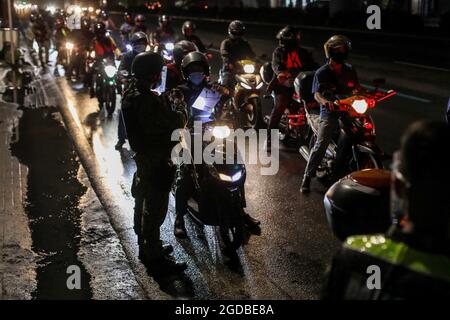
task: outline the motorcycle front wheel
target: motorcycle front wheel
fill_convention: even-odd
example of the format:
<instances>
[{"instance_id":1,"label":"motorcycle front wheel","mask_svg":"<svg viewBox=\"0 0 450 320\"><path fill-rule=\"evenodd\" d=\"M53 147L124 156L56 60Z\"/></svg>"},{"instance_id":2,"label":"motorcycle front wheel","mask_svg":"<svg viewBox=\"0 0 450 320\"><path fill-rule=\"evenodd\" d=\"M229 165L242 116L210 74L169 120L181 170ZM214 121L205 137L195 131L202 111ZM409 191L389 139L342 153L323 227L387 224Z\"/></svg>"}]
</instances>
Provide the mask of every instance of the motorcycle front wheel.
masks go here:
<instances>
[{"instance_id":1,"label":"motorcycle front wheel","mask_svg":"<svg viewBox=\"0 0 450 320\"><path fill-rule=\"evenodd\" d=\"M109 86L106 88L105 103L106 109L108 113L109 116L112 116L115 110L116 100L116 90L114 86Z\"/></svg>"},{"instance_id":2,"label":"motorcycle front wheel","mask_svg":"<svg viewBox=\"0 0 450 320\"><path fill-rule=\"evenodd\" d=\"M262 111L261 102L258 98L253 98L248 101L247 107L248 106L250 110L245 110L245 106L243 111L242 109L241 111L242 125L244 127L249 127L255 129L263 128L264 126L264 120L262 115Z\"/></svg>"}]
</instances>

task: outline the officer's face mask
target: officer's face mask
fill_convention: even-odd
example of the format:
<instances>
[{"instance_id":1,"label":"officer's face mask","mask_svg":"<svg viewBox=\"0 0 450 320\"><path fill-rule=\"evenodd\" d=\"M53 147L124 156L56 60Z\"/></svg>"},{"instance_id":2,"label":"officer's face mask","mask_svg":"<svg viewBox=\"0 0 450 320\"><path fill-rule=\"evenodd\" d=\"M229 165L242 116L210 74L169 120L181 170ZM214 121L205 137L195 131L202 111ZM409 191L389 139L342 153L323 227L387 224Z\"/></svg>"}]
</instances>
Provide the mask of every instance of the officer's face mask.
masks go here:
<instances>
[{"instance_id":1,"label":"officer's face mask","mask_svg":"<svg viewBox=\"0 0 450 320\"><path fill-rule=\"evenodd\" d=\"M146 52L145 51L147 46L145 44L141 44L139 45L135 45L134 47L134 51L138 53Z\"/></svg>"},{"instance_id":2,"label":"officer's face mask","mask_svg":"<svg viewBox=\"0 0 450 320\"><path fill-rule=\"evenodd\" d=\"M205 74L202 72L194 72L190 74L188 78L190 82L191 82L195 85L198 86L203 82L205 78Z\"/></svg>"}]
</instances>

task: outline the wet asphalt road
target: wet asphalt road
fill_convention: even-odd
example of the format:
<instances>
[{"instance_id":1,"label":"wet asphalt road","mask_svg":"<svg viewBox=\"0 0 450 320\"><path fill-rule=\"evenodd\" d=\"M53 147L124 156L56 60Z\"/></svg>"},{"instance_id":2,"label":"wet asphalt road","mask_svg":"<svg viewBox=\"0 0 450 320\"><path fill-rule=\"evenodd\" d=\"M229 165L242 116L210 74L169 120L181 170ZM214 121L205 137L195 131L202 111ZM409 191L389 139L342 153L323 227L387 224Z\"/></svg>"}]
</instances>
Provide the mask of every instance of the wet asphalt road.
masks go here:
<instances>
[{"instance_id":1,"label":"wet asphalt road","mask_svg":"<svg viewBox=\"0 0 450 320\"><path fill-rule=\"evenodd\" d=\"M178 240L173 236L174 200L171 196L169 212L162 231L163 240L175 246L175 257L187 262L189 266L185 277L160 283L162 289L177 298L214 299L314 299L319 297L324 273L339 245L329 229L323 209L323 198L326 187L314 181L312 188L312 194L306 196L299 193L300 180L306 164L296 150L283 147L280 153L280 170L275 176L261 176L258 165L247 166L248 174L246 185L248 212L262 221L262 236L251 236L247 245L239 252L240 266L230 266L220 250L218 238L212 226L200 229L187 219L189 240ZM387 153L392 153L398 146L401 133L413 120L426 119L441 119L447 99L449 73L438 73L380 61L372 57L358 56L351 61L359 68L362 82L369 83L371 79L386 75L390 87L397 89L401 94L382 104L373 111L378 134L378 142ZM108 177L106 182L110 191L123 209L123 221L132 239L134 239L132 228L133 202L130 192L130 185L135 166L127 143L121 153L113 149L117 139L117 110L112 120L107 118L104 111L98 111L96 98L91 100L80 84L70 84L75 95L74 110L81 123L90 142L101 168ZM253 43L258 54L270 53L275 41L260 35L251 38L251 32L249 38ZM201 37L218 45L222 35L214 31L199 31ZM217 52L212 63L213 74L217 74L220 65ZM322 59L320 47L313 52L317 59ZM265 102L264 110L268 113L271 107L269 102Z\"/></svg>"}]
</instances>

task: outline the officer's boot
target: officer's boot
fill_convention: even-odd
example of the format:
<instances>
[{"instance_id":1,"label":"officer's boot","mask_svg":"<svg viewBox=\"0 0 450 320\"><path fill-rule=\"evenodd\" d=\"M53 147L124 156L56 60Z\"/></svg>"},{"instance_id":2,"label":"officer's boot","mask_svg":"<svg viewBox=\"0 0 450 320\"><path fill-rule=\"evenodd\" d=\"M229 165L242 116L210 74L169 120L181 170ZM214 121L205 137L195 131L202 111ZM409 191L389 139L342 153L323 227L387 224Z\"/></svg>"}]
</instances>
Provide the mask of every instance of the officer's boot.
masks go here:
<instances>
[{"instance_id":1,"label":"officer's boot","mask_svg":"<svg viewBox=\"0 0 450 320\"><path fill-rule=\"evenodd\" d=\"M310 192L310 187L311 179L310 177L305 175L302 181L300 192L305 194Z\"/></svg>"},{"instance_id":2,"label":"officer's boot","mask_svg":"<svg viewBox=\"0 0 450 320\"><path fill-rule=\"evenodd\" d=\"M178 238L183 239L187 238L187 232L185 226L184 217L185 216L181 214L177 214L176 217L174 225L174 235Z\"/></svg>"},{"instance_id":3,"label":"officer's boot","mask_svg":"<svg viewBox=\"0 0 450 320\"><path fill-rule=\"evenodd\" d=\"M244 212L244 222L247 229L250 233L255 235L259 235L261 234L261 230L260 226L261 222L258 220L249 215L248 213Z\"/></svg>"}]
</instances>

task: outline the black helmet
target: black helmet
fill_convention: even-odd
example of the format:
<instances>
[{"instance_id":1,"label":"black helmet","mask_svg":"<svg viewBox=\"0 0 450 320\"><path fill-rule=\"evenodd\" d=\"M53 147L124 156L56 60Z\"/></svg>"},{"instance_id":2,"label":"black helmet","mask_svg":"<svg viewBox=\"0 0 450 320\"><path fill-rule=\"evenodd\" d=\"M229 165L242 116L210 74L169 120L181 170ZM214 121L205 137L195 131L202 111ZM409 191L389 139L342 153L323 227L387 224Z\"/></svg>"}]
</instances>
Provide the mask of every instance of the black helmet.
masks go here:
<instances>
[{"instance_id":1,"label":"black helmet","mask_svg":"<svg viewBox=\"0 0 450 320\"><path fill-rule=\"evenodd\" d=\"M189 66L191 66L195 64L201 65L204 69L205 75L208 76L210 75L210 67L208 61L208 60L204 54L200 52L195 51L189 53L184 57L182 61L181 66L182 73L184 78L187 79L189 75L188 70Z\"/></svg>"},{"instance_id":2,"label":"black helmet","mask_svg":"<svg viewBox=\"0 0 450 320\"><path fill-rule=\"evenodd\" d=\"M261 76L263 80L266 84L269 84L272 80L274 76L274 72L272 67L272 63L270 62L265 62L262 67L260 71Z\"/></svg>"},{"instance_id":3,"label":"black helmet","mask_svg":"<svg viewBox=\"0 0 450 320\"><path fill-rule=\"evenodd\" d=\"M243 22L238 20L235 20L230 23L228 28L228 32L230 36L230 37L234 38L235 37L242 37L245 33L246 28Z\"/></svg>"},{"instance_id":4,"label":"black helmet","mask_svg":"<svg viewBox=\"0 0 450 320\"><path fill-rule=\"evenodd\" d=\"M350 39L345 36L341 35L334 35L324 44L324 48L325 54L327 59L333 58L334 50L340 47L344 47L346 49L345 54L347 57L350 51L351 51L352 47Z\"/></svg>"},{"instance_id":5,"label":"black helmet","mask_svg":"<svg viewBox=\"0 0 450 320\"><path fill-rule=\"evenodd\" d=\"M160 17L159 15L158 22L161 23L167 23L171 21L171 17L167 15L161 15Z\"/></svg>"},{"instance_id":6,"label":"black helmet","mask_svg":"<svg viewBox=\"0 0 450 320\"><path fill-rule=\"evenodd\" d=\"M183 40L176 43L173 50L173 54L175 63L178 66L180 66L184 57L189 53L195 51L199 51L196 45L192 42L185 40Z\"/></svg>"},{"instance_id":7,"label":"black helmet","mask_svg":"<svg viewBox=\"0 0 450 320\"><path fill-rule=\"evenodd\" d=\"M136 16L135 19L135 23L139 23L140 22L145 23L146 21L146 19L144 15L140 14Z\"/></svg>"},{"instance_id":8,"label":"black helmet","mask_svg":"<svg viewBox=\"0 0 450 320\"><path fill-rule=\"evenodd\" d=\"M94 28L94 32L96 36L102 36L106 34L106 27L104 23L103 22L99 22L95 24Z\"/></svg>"},{"instance_id":9,"label":"black helmet","mask_svg":"<svg viewBox=\"0 0 450 320\"><path fill-rule=\"evenodd\" d=\"M191 29L193 33L196 29L196 24L191 21L185 21L182 26L182 34L185 35L186 31L186 30Z\"/></svg>"},{"instance_id":10,"label":"black helmet","mask_svg":"<svg viewBox=\"0 0 450 320\"><path fill-rule=\"evenodd\" d=\"M131 36L130 40L130 44L133 46L141 42L144 43L148 43L148 39L146 34L144 32L140 31L138 31Z\"/></svg>"},{"instance_id":11,"label":"black helmet","mask_svg":"<svg viewBox=\"0 0 450 320\"><path fill-rule=\"evenodd\" d=\"M279 31L276 37L279 41L280 45L284 46L289 45L294 45L298 43L298 39L299 31L298 29L292 26L287 26L285 27Z\"/></svg>"},{"instance_id":12,"label":"black helmet","mask_svg":"<svg viewBox=\"0 0 450 320\"><path fill-rule=\"evenodd\" d=\"M125 22L131 22L132 20L132 15L130 13L126 12L124 14L124 18Z\"/></svg>"},{"instance_id":13,"label":"black helmet","mask_svg":"<svg viewBox=\"0 0 450 320\"><path fill-rule=\"evenodd\" d=\"M153 52L144 52L137 55L134 59L132 65L131 72L134 77L138 79L146 79L151 80L160 74L164 65L164 61L162 57L158 54Z\"/></svg>"}]
</instances>

